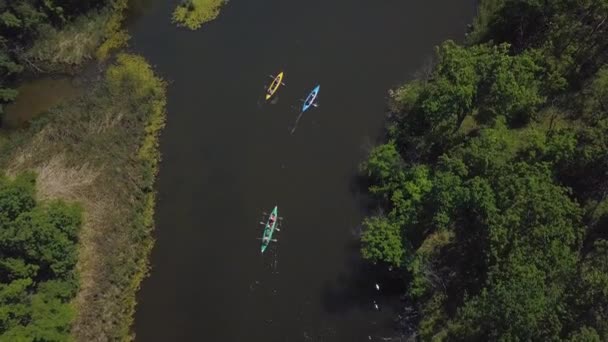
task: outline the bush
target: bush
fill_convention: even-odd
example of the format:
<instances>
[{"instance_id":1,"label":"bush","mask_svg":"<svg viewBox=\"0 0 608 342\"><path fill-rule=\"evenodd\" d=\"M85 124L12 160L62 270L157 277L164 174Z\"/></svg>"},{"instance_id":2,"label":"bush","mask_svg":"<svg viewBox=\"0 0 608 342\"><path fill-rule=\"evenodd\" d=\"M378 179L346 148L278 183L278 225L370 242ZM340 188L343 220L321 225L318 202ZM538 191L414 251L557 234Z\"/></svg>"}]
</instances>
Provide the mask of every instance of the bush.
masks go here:
<instances>
[{"instance_id":1,"label":"bush","mask_svg":"<svg viewBox=\"0 0 608 342\"><path fill-rule=\"evenodd\" d=\"M177 6L177 7L173 13L172 20L180 26L184 26L192 30L200 28L203 24L216 18L219 14L220 7L227 1L225 0L186 0Z\"/></svg>"}]
</instances>

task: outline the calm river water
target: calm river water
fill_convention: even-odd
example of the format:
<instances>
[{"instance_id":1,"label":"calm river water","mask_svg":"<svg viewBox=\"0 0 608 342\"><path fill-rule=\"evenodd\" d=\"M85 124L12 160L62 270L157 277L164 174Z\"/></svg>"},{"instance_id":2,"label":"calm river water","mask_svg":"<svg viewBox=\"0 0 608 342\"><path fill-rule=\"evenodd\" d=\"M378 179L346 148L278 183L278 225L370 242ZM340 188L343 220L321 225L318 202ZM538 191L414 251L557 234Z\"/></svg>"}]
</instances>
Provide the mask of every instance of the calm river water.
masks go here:
<instances>
[{"instance_id":1,"label":"calm river water","mask_svg":"<svg viewBox=\"0 0 608 342\"><path fill-rule=\"evenodd\" d=\"M432 57L434 46L446 39L461 40L475 12L473 0L232 0L223 8L219 18L195 32L177 28L169 21L175 1L149 0L131 21L132 49L144 55L168 82L168 123L161 140L163 159L159 176L156 239L151 261L151 276L143 282L138 299L135 330L138 341L366 341L394 335L392 321L398 310L398 292L385 285L360 260L356 236L363 216L362 199L355 181L358 165L382 132L387 90L413 77ZM266 254L260 255L261 215L277 204L284 219L283 229L275 235L279 239ZM319 105L304 114L294 135L288 132L298 113L300 102L317 83L321 85ZM276 104L263 103L264 86L277 71L284 70L286 87L279 89ZM383 288L378 293L373 286L377 281ZM379 312L373 308L374 300L381 306Z\"/></svg>"}]
</instances>

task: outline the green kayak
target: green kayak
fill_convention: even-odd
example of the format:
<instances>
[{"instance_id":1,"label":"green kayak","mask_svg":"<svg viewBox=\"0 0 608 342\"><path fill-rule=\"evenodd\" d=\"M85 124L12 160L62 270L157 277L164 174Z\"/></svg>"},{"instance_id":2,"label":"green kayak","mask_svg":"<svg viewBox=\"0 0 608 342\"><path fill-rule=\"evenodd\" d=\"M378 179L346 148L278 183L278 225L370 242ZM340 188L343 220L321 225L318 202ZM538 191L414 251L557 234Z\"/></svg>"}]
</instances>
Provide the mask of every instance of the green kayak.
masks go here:
<instances>
[{"instance_id":1,"label":"green kayak","mask_svg":"<svg viewBox=\"0 0 608 342\"><path fill-rule=\"evenodd\" d=\"M262 254L266 249L272 240L272 236L277 225L278 215L278 208L279 207L275 206L270 215L266 223L262 239L261 250Z\"/></svg>"}]
</instances>

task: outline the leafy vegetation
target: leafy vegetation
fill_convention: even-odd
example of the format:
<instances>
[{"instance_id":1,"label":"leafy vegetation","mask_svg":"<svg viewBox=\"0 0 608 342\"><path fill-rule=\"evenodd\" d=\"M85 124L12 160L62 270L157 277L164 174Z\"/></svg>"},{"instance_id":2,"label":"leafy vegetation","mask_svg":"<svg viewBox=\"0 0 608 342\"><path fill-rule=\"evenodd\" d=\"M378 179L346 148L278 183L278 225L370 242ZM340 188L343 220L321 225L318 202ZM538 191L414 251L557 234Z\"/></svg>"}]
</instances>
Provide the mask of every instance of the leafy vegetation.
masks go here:
<instances>
[{"instance_id":1,"label":"leafy vegetation","mask_svg":"<svg viewBox=\"0 0 608 342\"><path fill-rule=\"evenodd\" d=\"M128 39L128 35L120 27L127 4L127 0L87 0L83 1L61 0L47 0L43 1L33 0L0 0L0 117L2 113L2 105L15 99L18 91L13 88L19 74L25 71L42 72L64 71L80 65L94 55L100 58L105 58L111 49L124 45Z\"/></svg>"},{"instance_id":2,"label":"leafy vegetation","mask_svg":"<svg viewBox=\"0 0 608 342\"><path fill-rule=\"evenodd\" d=\"M376 198L380 214L365 219L361 253L369 260L400 267L408 286L407 299L419 313L418 320L407 322L422 340L552 340L593 341L608 340L608 172L608 2L604 0L568 1L484 0L465 47L448 40L437 49L436 66L427 78L415 80L391 92L387 142L375 148L360 169L371 180L370 193Z\"/></svg>"},{"instance_id":3,"label":"leafy vegetation","mask_svg":"<svg viewBox=\"0 0 608 342\"><path fill-rule=\"evenodd\" d=\"M115 63L107 69L103 78L78 97L51 109L48 113L32 122L28 131L12 132L0 146L0 167L14 173L35 169L38 175L36 189L42 199L62 199L80 203L85 214L81 233L77 267L80 281L79 289L73 302L75 313L71 326L72 337L78 340L125 340L130 338L130 328L135 306L135 294L148 269L147 258L152 245L153 213L155 202L154 183L159 158L158 135L165 122L165 83L155 75L143 58L135 55L119 54Z\"/></svg>"},{"instance_id":4,"label":"leafy vegetation","mask_svg":"<svg viewBox=\"0 0 608 342\"><path fill-rule=\"evenodd\" d=\"M33 121L27 130L0 131L0 173L29 175L30 170L37 173L36 181L20 175L14 183L0 176L0 341L128 340L132 338L130 328L135 306L135 294L148 269L147 258L153 242L151 236L155 198L153 187L159 158L158 135L165 122L165 83L154 74L150 66L139 56L120 54L102 75L93 75L95 80L81 77L80 82L86 89L76 98L52 108L43 116ZM71 0L0 0L0 105L14 100L17 94L14 86L23 72L48 73L74 70L85 61L94 58L101 60L108 58L112 50L124 45L130 36L121 28L128 0L89 0L75 2ZM79 203L80 208L64 205L62 200ZM5 209L11 206L21 211L9 215ZM34 193L42 200L43 205L36 205ZM83 210L82 229L78 230L81 218L79 208Z\"/></svg>"},{"instance_id":5,"label":"leafy vegetation","mask_svg":"<svg viewBox=\"0 0 608 342\"><path fill-rule=\"evenodd\" d=\"M35 200L35 175L28 173L22 173L12 180L0 175L0 341L63 341L68 339L71 321L74 315L74 310L70 302L77 290L78 283L75 268L77 256L77 238L81 224L81 208L56 201L40 204Z\"/></svg>"},{"instance_id":6,"label":"leafy vegetation","mask_svg":"<svg viewBox=\"0 0 608 342\"><path fill-rule=\"evenodd\" d=\"M227 0L183 0L176 8L174 12L172 18L174 22L181 26L184 26L192 30L200 28L203 24L216 18L219 14L221 6L227 2Z\"/></svg>"},{"instance_id":7,"label":"leafy vegetation","mask_svg":"<svg viewBox=\"0 0 608 342\"><path fill-rule=\"evenodd\" d=\"M60 71L70 66L78 66L86 60L93 58L95 50L102 42L104 38L103 31L110 14L107 10L91 14L80 16L70 23L65 25L62 29L58 29L51 27L40 34L40 38L35 40L32 45L21 57L27 58L35 67L46 72L57 70Z\"/></svg>"},{"instance_id":8,"label":"leafy vegetation","mask_svg":"<svg viewBox=\"0 0 608 342\"><path fill-rule=\"evenodd\" d=\"M125 46L130 38L129 34L122 28L122 24L125 18L125 13L128 7L128 0L106 0L109 1L108 9L110 13L108 21L106 23L104 30L104 41L99 47L96 52L96 57L100 60L104 60L108 58L111 51Z\"/></svg>"}]
</instances>

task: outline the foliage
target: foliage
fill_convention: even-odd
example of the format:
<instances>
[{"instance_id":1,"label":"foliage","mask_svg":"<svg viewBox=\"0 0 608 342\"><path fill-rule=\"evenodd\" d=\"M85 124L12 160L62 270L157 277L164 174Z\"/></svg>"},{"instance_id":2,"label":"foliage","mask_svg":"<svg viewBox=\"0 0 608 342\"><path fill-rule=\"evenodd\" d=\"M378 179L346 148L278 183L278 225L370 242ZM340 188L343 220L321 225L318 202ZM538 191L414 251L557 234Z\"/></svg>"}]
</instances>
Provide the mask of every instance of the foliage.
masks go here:
<instances>
[{"instance_id":1,"label":"foliage","mask_svg":"<svg viewBox=\"0 0 608 342\"><path fill-rule=\"evenodd\" d=\"M526 123L531 120L538 107L544 103L545 99L540 93L541 83L538 76L542 69L535 61L531 55L525 54L514 57L508 55L508 45L500 45L492 54L483 57L487 59L483 65L481 90L479 96L479 107L480 115L493 119L500 115L505 116L510 123Z\"/></svg>"},{"instance_id":2,"label":"foliage","mask_svg":"<svg viewBox=\"0 0 608 342\"><path fill-rule=\"evenodd\" d=\"M107 10L93 12L77 17L74 21L67 24L61 29L50 27L42 33L39 39L35 40L32 46L24 55L27 58L39 68L46 71L61 70L68 66L77 66L82 64L86 60L93 58L93 53L101 43L103 39L103 30L111 14Z\"/></svg>"},{"instance_id":3,"label":"foliage","mask_svg":"<svg viewBox=\"0 0 608 342\"><path fill-rule=\"evenodd\" d=\"M50 202L42 205L37 203L34 197L34 176L28 173L19 175L14 181L0 176L0 340L13 341L43 341L63 341L68 339L70 327L74 314L74 310L70 303L77 289L77 279L75 273L77 236L81 225L81 209L61 202Z\"/></svg>"},{"instance_id":4,"label":"foliage","mask_svg":"<svg viewBox=\"0 0 608 342\"><path fill-rule=\"evenodd\" d=\"M572 85L580 85L581 80L593 74L608 60L608 43L605 38L608 32L608 26L605 21L608 14L608 3L604 0L584 0L580 1L564 0L551 1L529 0L486 0L486 4L481 6L484 19L476 22L470 42L476 43L490 41L499 42L508 42L513 45L515 51L521 51L528 49L537 49L541 51L544 60L556 70L563 74L564 79Z\"/></svg>"},{"instance_id":5,"label":"foliage","mask_svg":"<svg viewBox=\"0 0 608 342\"><path fill-rule=\"evenodd\" d=\"M369 192L376 197L379 215L365 218L361 252L364 258L401 267L408 298L419 310L418 335L424 340L541 340L596 341L608 339L608 229L608 137L608 44L605 38L608 28L608 4L605 0L559 1L515 0L484 0L465 47L448 40L437 49L437 62L428 78L416 80L391 92L388 142L373 149L360 169L370 180Z\"/></svg>"},{"instance_id":6,"label":"foliage","mask_svg":"<svg viewBox=\"0 0 608 342\"><path fill-rule=\"evenodd\" d=\"M399 225L383 217L369 217L363 223L365 231L361 239L363 244L362 253L365 258L374 262L383 261L396 266L401 266L404 261L404 248L402 245L402 237Z\"/></svg>"},{"instance_id":7,"label":"foliage","mask_svg":"<svg viewBox=\"0 0 608 342\"><path fill-rule=\"evenodd\" d=\"M519 126L533 120L538 109L546 101L541 92L542 84L538 77L543 70L536 61L534 54L509 55L509 44L494 46L486 44L467 47L459 46L448 40L437 49L437 64L429 79L425 82L416 81L393 92L392 107L395 112L396 122L390 132L396 143L416 159L423 160L436 157L445 151L445 147L458 139L463 121L468 117L474 117L478 124L490 123L503 116L512 127Z\"/></svg>"},{"instance_id":8,"label":"foliage","mask_svg":"<svg viewBox=\"0 0 608 342\"><path fill-rule=\"evenodd\" d=\"M605 66L599 70L595 77L591 80L589 87L586 88L584 92L584 102L582 114L585 120L591 124L596 124L603 120L608 119L608 66Z\"/></svg>"},{"instance_id":9,"label":"foliage","mask_svg":"<svg viewBox=\"0 0 608 342\"><path fill-rule=\"evenodd\" d=\"M216 18L219 14L221 6L225 4L228 0L183 0L176 8L173 13L172 20L180 26L184 26L192 30L200 28L203 24Z\"/></svg>"},{"instance_id":10,"label":"foliage","mask_svg":"<svg viewBox=\"0 0 608 342\"><path fill-rule=\"evenodd\" d=\"M129 34L122 28L122 24L125 18L126 12L128 5L128 0L109 0L110 2L109 7L110 15L105 25L104 32L104 42L99 47L96 52L96 55L99 60L105 60L109 55L111 51L125 46L130 38Z\"/></svg>"},{"instance_id":11,"label":"foliage","mask_svg":"<svg viewBox=\"0 0 608 342\"><path fill-rule=\"evenodd\" d=\"M99 47L96 56L101 59L106 57L111 49L123 46L129 37L121 27L128 0L86 0L82 1L66 0L13 0L11 1L0 1L0 105L10 102L16 98L17 92L14 87L20 73L26 69L35 72L69 71L92 57L95 51ZM0 106L0 117L2 113L2 107Z\"/></svg>"},{"instance_id":12,"label":"foliage","mask_svg":"<svg viewBox=\"0 0 608 342\"><path fill-rule=\"evenodd\" d=\"M148 269L147 258L153 242L151 234L155 201L154 183L159 159L158 136L165 119L165 83L157 77L142 57L119 53L115 63L108 67L104 76L86 92L53 108L45 115L35 120L27 131L10 136L0 156L1 166L19 170L37 169L41 175L37 187L47 198L68 198L82 204L86 214L81 237L78 267L82 281L74 302L76 314L72 323L71 334L77 340L125 340L130 338L130 328L135 307L135 294Z\"/></svg>"}]
</instances>

